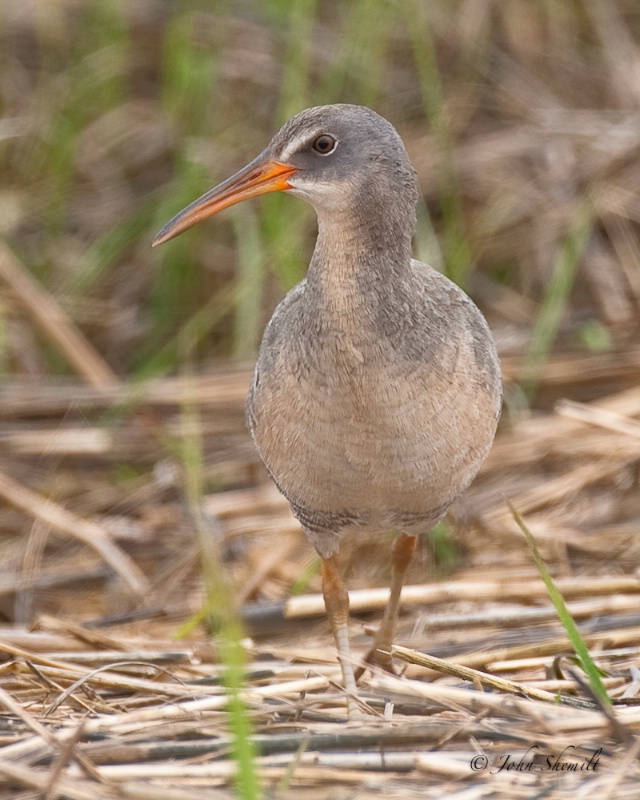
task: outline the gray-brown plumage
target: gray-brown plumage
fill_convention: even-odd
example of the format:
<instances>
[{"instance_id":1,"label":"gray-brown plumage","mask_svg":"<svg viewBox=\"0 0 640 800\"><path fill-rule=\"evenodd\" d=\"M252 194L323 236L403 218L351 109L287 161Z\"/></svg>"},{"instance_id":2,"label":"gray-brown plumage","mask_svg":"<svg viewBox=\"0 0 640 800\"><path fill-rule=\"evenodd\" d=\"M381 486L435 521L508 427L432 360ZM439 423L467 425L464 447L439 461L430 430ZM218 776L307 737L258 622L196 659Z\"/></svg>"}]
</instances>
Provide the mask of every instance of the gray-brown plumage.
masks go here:
<instances>
[{"instance_id":1,"label":"gray-brown plumage","mask_svg":"<svg viewBox=\"0 0 640 800\"><path fill-rule=\"evenodd\" d=\"M318 239L306 278L281 301L265 332L247 404L247 421L259 455L323 560L323 588L348 692L357 691L347 635L348 598L333 561L343 535L371 529L399 531L393 553L391 597L383 623L367 660L388 667L401 586L418 534L432 528L473 479L492 445L501 405L500 367L488 325L474 304L455 284L429 266L410 258L418 193L416 177L400 137L388 122L364 106L334 105L304 110L285 125L262 154L247 167L185 209L158 234L154 243L166 241L210 214L243 199L269 191L285 190L310 202L318 215Z\"/></svg>"}]
</instances>

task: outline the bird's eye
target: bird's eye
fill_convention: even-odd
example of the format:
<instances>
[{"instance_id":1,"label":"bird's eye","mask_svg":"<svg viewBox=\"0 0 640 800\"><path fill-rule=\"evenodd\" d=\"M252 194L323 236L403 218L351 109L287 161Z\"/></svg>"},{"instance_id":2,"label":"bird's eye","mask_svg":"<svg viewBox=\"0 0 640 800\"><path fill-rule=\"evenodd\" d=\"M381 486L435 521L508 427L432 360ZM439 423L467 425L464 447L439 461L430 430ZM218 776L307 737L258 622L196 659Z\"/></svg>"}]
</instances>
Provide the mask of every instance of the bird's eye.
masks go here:
<instances>
[{"instance_id":1,"label":"bird's eye","mask_svg":"<svg viewBox=\"0 0 640 800\"><path fill-rule=\"evenodd\" d=\"M324 156L332 153L335 149L337 145L337 140L332 136L328 134L320 134L314 141L311 148L317 153Z\"/></svg>"}]
</instances>

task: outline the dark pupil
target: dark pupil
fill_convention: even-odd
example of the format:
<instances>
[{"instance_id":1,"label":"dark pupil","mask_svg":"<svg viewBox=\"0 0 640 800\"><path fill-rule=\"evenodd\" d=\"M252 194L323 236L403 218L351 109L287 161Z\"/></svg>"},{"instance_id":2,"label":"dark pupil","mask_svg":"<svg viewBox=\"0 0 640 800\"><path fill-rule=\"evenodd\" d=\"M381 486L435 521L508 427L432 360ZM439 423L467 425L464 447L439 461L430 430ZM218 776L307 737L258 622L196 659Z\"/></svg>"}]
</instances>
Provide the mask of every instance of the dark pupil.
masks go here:
<instances>
[{"instance_id":1,"label":"dark pupil","mask_svg":"<svg viewBox=\"0 0 640 800\"><path fill-rule=\"evenodd\" d=\"M319 136L315 143L315 148L318 152L323 153L329 152L333 146L333 141L331 137L327 136Z\"/></svg>"}]
</instances>

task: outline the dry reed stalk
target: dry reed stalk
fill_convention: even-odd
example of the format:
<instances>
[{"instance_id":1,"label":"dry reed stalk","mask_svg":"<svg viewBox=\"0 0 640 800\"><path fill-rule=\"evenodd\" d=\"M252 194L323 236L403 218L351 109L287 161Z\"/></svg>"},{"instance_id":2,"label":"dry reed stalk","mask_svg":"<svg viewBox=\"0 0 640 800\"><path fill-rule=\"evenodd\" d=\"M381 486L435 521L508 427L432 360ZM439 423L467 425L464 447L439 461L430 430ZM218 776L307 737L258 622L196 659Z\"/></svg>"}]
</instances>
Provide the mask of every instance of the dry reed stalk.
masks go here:
<instances>
[{"instance_id":1,"label":"dry reed stalk","mask_svg":"<svg viewBox=\"0 0 640 800\"><path fill-rule=\"evenodd\" d=\"M9 287L37 324L56 346L67 360L90 385L97 389L116 387L120 384L120 380L100 355L76 327L67 315L49 293L44 290L6 245L0 241L0 277Z\"/></svg>"},{"instance_id":2,"label":"dry reed stalk","mask_svg":"<svg viewBox=\"0 0 640 800\"><path fill-rule=\"evenodd\" d=\"M514 456L521 459L519 463L523 463L523 454L528 453L528 458L536 459L553 449L554 444L568 439L584 430L584 424L581 420L569 419L563 416L554 415L549 417L536 418L520 423L513 434L498 439L489 455L483 469L488 470L499 466L502 461L508 464ZM621 392L601 398L596 402L589 404L590 408L603 410L627 418L640 417L640 390L635 386Z\"/></svg>"},{"instance_id":3,"label":"dry reed stalk","mask_svg":"<svg viewBox=\"0 0 640 800\"><path fill-rule=\"evenodd\" d=\"M37 770L31 767L26 768L0 759L0 773L14 782L29 789L37 790L40 796L44 797L50 783L51 776L49 770ZM103 787L97 787L80 780L65 778L57 782L58 792L72 800L108 800L109 796Z\"/></svg>"},{"instance_id":4,"label":"dry reed stalk","mask_svg":"<svg viewBox=\"0 0 640 800\"><path fill-rule=\"evenodd\" d=\"M551 692L539 689L528 685L507 680L472 669L459 664L453 663L400 646L394 645L392 649L392 655L397 656L403 661L430 669L480 685L487 686L506 693L521 695L552 703L557 703L557 696ZM569 698L565 698L567 705L574 705L574 701ZM578 707L584 707L584 703L580 703Z\"/></svg>"},{"instance_id":5,"label":"dry reed stalk","mask_svg":"<svg viewBox=\"0 0 640 800\"><path fill-rule=\"evenodd\" d=\"M601 382L604 393L608 390L612 382L631 383L631 389L635 388L634 374L640 367L640 351L635 348L616 353L608 353L604 355L585 355L581 353L555 353L542 368L540 378L543 387L548 388L556 387L565 394L572 394L582 386L598 386ZM533 377L532 367L523 367L521 356L505 356L500 359L505 381L515 381L519 376L525 380Z\"/></svg>"},{"instance_id":6,"label":"dry reed stalk","mask_svg":"<svg viewBox=\"0 0 640 800\"><path fill-rule=\"evenodd\" d=\"M0 495L6 502L46 524L63 535L74 537L96 551L116 572L135 594L142 595L149 591L149 584L145 576L133 561L118 546L113 543L109 534L99 524L81 518L50 500L46 499L14 480L5 473L0 471Z\"/></svg>"},{"instance_id":7,"label":"dry reed stalk","mask_svg":"<svg viewBox=\"0 0 640 800\"><path fill-rule=\"evenodd\" d=\"M201 661L214 651L205 641L181 642L171 638L162 638L156 635L151 640L142 634L136 636L125 634L93 640L92 635L95 631L90 622L87 627L79 626L75 623L42 614L35 623L33 629L8 625L0 626L0 641L32 654L47 653L54 659L63 659L55 653L65 651L70 660L106 659L107 652L111 652L114 660L121 660L124 651L127 655L145 653L150 656L149 660L154 660L153 655L170 660L186 658ZM87 650L88 643L102 648L94 651ZM111 644L115 646L115 650L106 650ZM150 644L154 645L155 651L149 649Z\"/></svg>"},{"instance_id":8,"label":"dry reed stalk","mask_svg":"<svg viewBox=\"0 0 640 800\"><path fill-rule=\"evenodd\" d=\"M640 422L633 420L627 416L608 410L573 401L565 400L556 404L556 412L561 416L583 422L622 434L622 435L640 439Z\"/></svg>"},{"instance_id":9,"label":"dry reed stalk","mask_svg":"<svg viewBox=\"0 0 640 800\"><path fill-rule=\"evenodd\" d=\"M456 657L456 661L462 665L472 667L483 667L495 661L501 662L545 655L549 657L560 654L573 652L567 636L554 636L532 644L519 645L468 653ZM613 648L626 645L634 646L640 638L640 627L635 627L624 630L606 631L602 633L586 634L583 637L590 649L601 646Z\"/></svg>"},{"instance_id":10,"label":"dry reed stalk","mask_svg":"<svg viewBox=\"0 0 640 800\"><path fill-rule=\"evenodd\" d=\"M455 710L465 710L475 714L484 709L500 712L508 718L514 715L528 719L532 726L531 731L542 728L557 734L575 731L588 731L595 732L608 729L609 721L598 711L573 708L566 706L550 705L540 700L530 698L526 700L513 695L505 696L472 689L462 689L437 683L428 683L385 675L377 675L372 681L372 688L394 692L396 696L413 695L441 704ZM631 730L640 729L640 708L623 708L615 711L621 723Z\"/></svg>"},{"instance_id":11,"label":"dry reed stalk","mask_svg":"<svg viewBox=\"0 0 640 800\"><path fill-rule=\"evenodd\" d=\"M188 788L167 787L155 782L151 785L146 781L137 783L133 781L126 781L118 785L118 796L124 800L234 800L233 796L227 791L210 786L201 789L192 782L187 783Z\"/></svg>"},{"instance_id":12,"label":"dry reed stalk","mask_svg":"<svg viewBox=\"0 0 640 800\"><path fill-rule=\"evenodd\" d=\"M530 601L547 599L546 589L541 579L519 580L471 581L467 579L459 581L448 581L403 587L402 605L423 604L428 606L455 601L506 601L519 600ZM581 578L558 578L556 582L561 593L567 598L589 597L614 594L640 594L640 581L633 577L615 576L591 577L587 585ZM324 614L324 601L321 593L290 598L284 603L283 612L286 619L295 619ZM355 590L349 593L351 610L356 613L384 609L389 591L385 589Z\"/></svg>"},{"instance_id":13,"label":"dry reed stalk","mask_svg":"<svg viewBox=\"0 0 640 800\"><path fill-rule=\"evenodd\" d=\"M613 800L617 795L615 794L627 775L631 772L632 765L637 760L640 753L640 739L638 739L627 748L626 752L622 754L607 780L600 790L600 796L601 800Z\"/></svg>"},{"instance_id":14,"label":"dry reed stalk","mask_svg":"<svg viewBox=\"0 0 640 800\"><path fill-rule=\"evenodd\" d=\"M124 781L145 779L164 780L183 778L198 781L212 781L226 784L235 774L236 767L231 761L203 764L156 764L151 768L146 765L112 765L100 767L98 773L104 782L117 783ZM299 766L296 770L297 779L301 781L329 781L336 771L336 760L326 759L328 763L317 766ZM257 759L256 763L259 775L266 781L270 782L285 777L290 763L279 766L273 766L261 759ZM369 777L369 770L348 766L339 770L340 782L344 784L360 784ZM79 777L80 773L74 767L69 770L71 779ZM314 754L311 758L314 764L325 760ZM378 776L379 782L383 783L390 778L383 774ZM378 756L378 770L383 762L382 757Z\"/></svg>"},{"instance_id":15,"label":"dry reed stalk","mask_svg":"<svg viewBox=\"0 0 640 800\"><path fill-rule=\"evenodd\" d=\"M366 728L347 726L328 627L308 616L324 616L321 596L286 599L309 562L309 551L283 498L265 484L245 432L243 406L251 370L222 368L190 380L189 400L202 416L206 512L222 520L224 569L245 598L261 639L249 644L245 693L265 791L283 800L373 800L510 798L636 800L640 778L637 741L620 748L604 714L477 688L485 678L464 666L508 672L512 683L548 692L583 692L565 681L539 679L567 645L503 505L506 494L528 517L598 663L607 668L617 719L639 738L637 658L638 475L640 255L639 82L640 49L634 4L620 0L568 4L466 0L459 9L435 0L427 11L451 147L446 156L413 100L423 92L411 55L411 33L394 18L389 59L386 34L374 48L350 48L346 76L357 92L371 51L386 71L374 89L383 112L402 125L446 263L454 258L441 199L449 190L459 194L460 226L475 266L467 281L499 340L509 402L496 446L458 516L465 534L444 538L458 561L438 565L448 578L423 588L425 562L415 565L398 639L440 657L422 668L421 680L374 675L360 690L373 713ZM125 531L120 550L145 573L167 611L166 619L126 620L112 614L111 567L97 570L80 549L49 535L46 514L25 547L20 539L27 494L19 514L0 509L0 615L32 617L46 609L40 633L4 626L0 684L12 701L0 720L0 797L60 795L85 800L231 800L233 765L218 653L203 629L203 641L177 646L168 640L186 613L198 611L201 598L176 455L185 390L181 378L120 383L98 352L103 349L125 375L140 351L173 334L191 314L214 310L200 292L171 321L153 326L154 304L166 301L143 233L151 189L165 183L174 164L192 163L218 173L243 141L267 139L274 107L251 99L282 95L282 27L247 8L215 20L202 8L148 13L132 3L101 10L118 40L94 40L70 0L53 0L17 14L0 4L4 166L0 226L19 252L32 253L66 291L90 341L8 249L0 249L3 366L16 372L0 385L0 443L6 456L3 472L37 493L40 476L55 469L57 509L68 504L81 522L92 517ZM77 112L72 102L74 72L103 74L130 87L138 80L115 55L136 41L135 74L173 74L162 62L180 31L186 53L215 52L221 133L212 148L195 120L171 117L165 94L107 91L115 106ZM540 370L534 407L521 408L516 382L537 377L524 361L558 253L584 196L592 197L594 219L572 291L564 301L553 350ZM554 752L604 747L600 769L588 775L472 772L471 757L483 753L494 768L504 754L522 755L530 744ZM234 298L234 249L214 236L187 255L211 298ZM322 37L308 36L306 79L326 88L327 51L339 55L353 18L322 10ZM65 118L75 130L64 213L73 225L50 224L61 154L55 148L59 106L48 97L63 97ZM345 559L351 586L387 585L386 545L372 540L355 546ZM89 385L48 375L40 332ZM227 313L198 346L205 359L230 349ZM378 611L387 589L352 594L360 612ZM280 274L261 292L270 306L282 295ZM184 127L191 152L176 156L170 149ZM77 620L97 617L105 634L87 633ZM263 611L289 622L265 633ZM357 653L368 644L355 620L351 628ZM439 164L447 157L457 185L448 187ZM170 674L131 661L170 665ZM436 680L435 664L457 676ZM58 156L49 173L44 164L49 149ZM78 41L82 58L66 69ZM136 218L136 231L126 232L120 223ZM84 769L66 760L85 755Z\"/></svg>"},{"instance_id":16,"label":"dry reed stalk","mask_svg":"<svg viewBox=\"0 0 640 800\"><path fill-rule=\"evenodd\" d=\"M63 415L71 409L81 412L101 411L115 406L125 408L146 405L159 408L171 407L178 408L185 402L184 378L152 379L140 382L111 384L98 388L80 384L76 381L65 379L53 380L44 385L17 378L9 384L0 387L0 405L4 418L55 415ZM193 404L210 406L219 413L224 423L225 416L244 426L244 402L250 383L252 371L244 366L214 368L207 374L190 377L189 400Z\"/></svg>"},{"instance_id":17,"label":"dry reed stalk","mask_svg":"<svg viewBox=\"0 0 640 800\"><path fill-rule=\"evenodd\" d=\"M551 606L532 608L527 608L520 605L515 605L491 610L454 614L446 614L435 612L430 609L425 613L422 622L429 631L490 627L511 628L522 628L530 624L557 620L556 610ZM636 595L617 594L611 595L603 595L595 599L568 603L567 607L574 619L586 619L600 615L609 615L638 610L638 599Z\"/></svg>"},{"instance_id":18,"label":"dry reed stalk","mask_svg":"<svg viewBox=\"0 0 640 800\"><path fill-rule=\"evenodd\" d=\"M32 455L46 456L75 455L101 455L109 453L113 446L112 436L105 429L95 428L62 428L58 426L53 428L34 431L9 431L0 435L0 442L6 450L17 455L27 456Z\"/></svg>"},{"instance_id":19,"label":"dry reed stalk","mask_svg":"<svg viewBox=\"0 0 640 800\"><path fill-rule=\"evenodd\" d=\"M68 705L67 700L74 697L74 693L85 685L106 689L123 690L133 693L146 693L156 698L160 696L171 697L180 697L215 693L211 688L205 693L202 688L190 687L180 683L171 683L141 679L131 676L120 675L113 671L129 667L153 666L145 662L121 661L111 663L107 666L85 671L82 667L61 669L46 665L38 666L38 675L55 683L56 687L62 691L57 698L46 710L47 715L54 714L61 705ZM74 680L70 687L62 690L62 686L70 680ZM221 707L226 704L226 697L222 697ZM86 702L80 704L85 707Z\"/></svg>"},{"instance_id":20,"label":"dry reed stalk","mask_svg":"<svg viewBox=\"0 0 640 800\"><path fill-rule=\"evenodd\" d=\"M58 744L56 737L31 714L26 711L13 697L0 686L0 704L13 714L22 719L26 726L32 730L47 743L53 746Z\"/></svg>"}]
</instances>

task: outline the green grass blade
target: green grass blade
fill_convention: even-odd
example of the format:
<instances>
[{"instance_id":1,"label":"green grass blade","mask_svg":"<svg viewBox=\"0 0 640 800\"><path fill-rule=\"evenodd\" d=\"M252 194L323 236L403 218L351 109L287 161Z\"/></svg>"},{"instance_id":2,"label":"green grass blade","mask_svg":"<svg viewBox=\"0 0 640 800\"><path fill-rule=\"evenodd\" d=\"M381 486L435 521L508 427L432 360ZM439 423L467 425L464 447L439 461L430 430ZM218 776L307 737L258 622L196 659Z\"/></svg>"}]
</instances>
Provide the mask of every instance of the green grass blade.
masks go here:
<instances>
[{"instance_id":1,"label":"green grass blade","mask_svg":"<svg viewBox=\"0 0 640 800\"><path fill-rule=\"evenodd\" d=\"M412 0L403 6L406 17L406 29L412 45L424 110L432 132L438 155L437 166L440 191L440 206L443 224L443 250L445 273L462 287L472 267L472 258L463 222L463 216L457 181L453 164L453 145L440 73L436 58L430 21L428 17L427 5L419 0Z\"/></svg>"},{"instance_id":2,"label":"green grass blade","mask_svg":"<svg viewBox=\"0 0 640 800\"><path fill-rule=\"evenodd\" d=\"M548 287L532 331L530 347L525 362L528 378L525 384L525 390L530 399L535 391L541 371L547 359L553 344L573 286L582 254L589 240L594 225L595 211L591 199L587 196L576 209L565 240L558 252Z\"/></svg>"},{"instance_id":3,"label":"green grass blade","mask_svg":"<svg viewBox=\"0 0 640 800\"><path fill-rule=\"evenodd\" d=\"M311 52L316 5L317 0L295 0L288 5L287 12L288 34L285 41L285 51L283 59L284 68L278 113L280 124L307 105L309 92L308 90Z\"/></svg>"},{"instance_id":4,"label":"green grass blade","mask_svg":"<svg viewBox=\"0 0 640 800\"><path fill-rule=\"evenodd\" d=\"M260 800L262 793L255 765L255 750L248 710L241 694L245 684L245 655L242 643L244 635L240 614L224 572L215 521L206 518L203 512L204 474L200 421L197 409L189 400L188 378L185 374L185 402L183 406L183 434L181 442L186 502L197 533L201 556L203 577L207 594L207 609L209 617L217 629L217 641L221 661L224 666L223 680L228 698L229 726L233 736L233 756L236 763L235 781L237 794L243 800ZM188 351L194 346L186 342Z\"/></svg>"},{"instance_id":5,"label":"green grass blade","mask_svg":"<svg viewBox=\"0 0 640 800\"><path fill-rule=\"evenodd\" d=\"M234 303L237 288L233 285L226 285L214 294L184 322L178 333L172 337L161 349L150 348L139 353L134 363L136 381L143 381L170 372L180 362L181 342L187 337L192 354L196 352L197 345L204 340L221 318L228 314Z\"/></svg>"},{"instance_id":6,"label":"green grass blade","mask_svg":"<svg viewBox=\"0 0 640 800\"><path fill-rule=\"evenodd\" d=\"M236 289L233 342L233 357L237 360L248 360L255 357L261 335L263 289L265 281L264 254L264 243L255 207L249 204L238 208L232 217L238 252L238 271L236 281Z\"/></svg>"},{"instance_id":7,"label":"green grass blade","mask_svg":"<svg viewBox=\"0 0 640 800\"><path fill-rule=\"evenodd\" d=\"M340 11L342 17L339 23L340 35L336 40L337 46L335 55L320 78L316 92L318 103L350 102L367 105L375 109L384 98L385 73L388 63L387 53L392 41L390 34L398 17L395 7L387 2L372 3L368 0L360 0L351 4L344 4Z\"/></svg>"},{"instance_id":8,"label":"green grass blade","mask_svg":"<svg viewBox=\"0 0 640 800\"><path fill-rule=\"evenodd\" d=\"M539 552L534 538L522 518L512 505L507 501L508 505L513 517L523 534L541 576L545 584L549 596L555 608L559 619L564 628L577 656L581 667L586 674L594 694L602 700L606 705L611 706L611 701L600 676L600 671L593 661L586 645L575 622L566 605L563 597L553 581L547 566Z\"/></svg>"}]
</instances>

